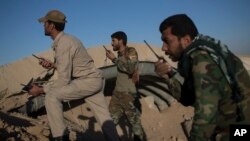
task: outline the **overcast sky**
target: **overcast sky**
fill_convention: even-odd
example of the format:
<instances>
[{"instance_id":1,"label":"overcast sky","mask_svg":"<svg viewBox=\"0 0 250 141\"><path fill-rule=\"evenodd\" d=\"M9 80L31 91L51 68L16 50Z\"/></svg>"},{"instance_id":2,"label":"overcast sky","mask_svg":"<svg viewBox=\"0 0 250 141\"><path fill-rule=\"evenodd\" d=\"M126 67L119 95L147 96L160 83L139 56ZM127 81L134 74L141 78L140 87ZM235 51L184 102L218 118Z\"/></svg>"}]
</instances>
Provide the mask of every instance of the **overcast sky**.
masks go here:
<instances>
[{"instance_id":1,"label":"overcast sky","mask_svg":"<svg viewBox=\"0 0 250 141\"><path fill-rule=\"evenodd\" d=\"M65 13L68 22L64 31L77 37L82 41L86 48L95 47L101 45L109 45L111 41L110 36L114 31L122 30L126 32L128 36L128 42L141 43L145 40L151 44L161 47L162 43L160 39L159 25L165 18L174 14L184 13L191 17L195 23L200 33L211 36L222 41L234 52L238 54L245 54L250 55L250 0L174 0L1 0L0 3L0 40L0 45L1 49L0 54L0 65L7 64L19 59L41 52L48 50L52 44L52 40L48 37L44 36L43 24L38 23L37 19L45 15L50 10L57 9Z\"/></svg>"}]
</instances>

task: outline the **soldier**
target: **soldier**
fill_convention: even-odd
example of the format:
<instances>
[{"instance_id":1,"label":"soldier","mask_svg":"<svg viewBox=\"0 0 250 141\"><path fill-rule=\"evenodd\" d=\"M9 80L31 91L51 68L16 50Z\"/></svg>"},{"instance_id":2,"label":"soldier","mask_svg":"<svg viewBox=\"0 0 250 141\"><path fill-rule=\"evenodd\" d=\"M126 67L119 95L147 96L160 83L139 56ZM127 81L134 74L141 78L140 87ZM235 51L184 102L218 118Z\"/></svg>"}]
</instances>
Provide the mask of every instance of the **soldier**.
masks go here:
<instances>
[{"instance_id":1,"label":"soldier","mask_svg":"<svg viewBox=\"0 0 250 141\"><path fill-rule=\"evenodd\" d=\"M107 140L112 141L118 141L119 139L115 126L108 110L108 106L106 102L102 91L103 85L103 77L101 71L95 67L93 59L89 55L80 40L73 36L63 32L65 26L66 20L66 16L61 12L57 10L51 10L43 17L37 21L44 23L44 31L46 36L50 36L53 40L52 48L55 53L55 62L52 62L43 58L39 59L40 63L44 68L51 69L55 69L58 74L58 79L42 87L33 84L31 89L29 90L29 94L35 96L41 96L45 94L45 106L49 123L52 133L52 135L56 141L69 140L68 136L68 132L66 126L64 122L63 113L63 107L62 102L72 100L81 99L85 98L86 103L90 106L91 110L93 111L97 121L100 125L105 136Z\"/></svg>"},{"instance_id":2,"label":"soldier","mask_svg":"<svg viewBox=\"0 0 250 141\"><path fill-rule=\"evenodd\" d=\"M166 18L160 25L159 29L161 33L161 38L163 42L162 50L168 55L171 60L178 63L178 72L184 79L184 83L173 83L181 86L181 91L180 102L184 105L189 105L193 106L195 110L193 120L192 127L189 138L190 141L205 141L218 139L223 140L229 140L229 125L235 123L243 123L246 116L244 112L246 108L246 102L250 94L250 80L249 75L239 59L229 51L227 47L220 42L210 37L199 34L195 25L191 19L185 14L178 14ZM155 70L161 77L174 81L176 72L168 63L160 60L155 63ZM236 89L235 84L240 90Z\"/></svg>"},{"instance_id":3,"label":"soldier","mask_svg":"<svg viewBox=\"0 0 250 141\"><path fill-rule=\"evenodd\" d=\"M117 72L118 70L116 84L110 103L109 108L111 115L116 125L124 113L132 127L132 130L134 134L134 141L141 141L145 140L145 135L141 124L140 115L140 110L138 106L136 106L140 104L135 84L139 79L137 71L138 71L138 55L134 47L127 47L127 37L125 33L121 31L117 31L111 35L112 41L113 51L118 51L118 58L116 58L114 54L109 50L106 50L106 55L111 61L117 65Z\"/></svg>"}]
</instances>

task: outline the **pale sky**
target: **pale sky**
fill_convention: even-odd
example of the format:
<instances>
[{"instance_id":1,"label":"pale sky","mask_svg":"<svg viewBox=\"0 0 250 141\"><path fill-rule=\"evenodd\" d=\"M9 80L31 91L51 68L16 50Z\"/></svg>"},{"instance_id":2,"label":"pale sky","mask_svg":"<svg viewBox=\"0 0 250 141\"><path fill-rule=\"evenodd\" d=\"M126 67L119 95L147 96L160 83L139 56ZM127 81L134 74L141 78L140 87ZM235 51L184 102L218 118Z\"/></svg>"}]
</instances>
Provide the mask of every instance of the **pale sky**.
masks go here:
<instances>
[{"instance_id":1,"label":"pale sky","mask_svg":"<svg viewBox=\"0 0 250 141\"><path fill-rule=\"evenodd\" d=\"M43 24L38 23L37 19L45 15L50 10L57 9L63 12L67 17L66 32L75 36L81 40L86 48L95 47L101 45L109 45L111 41L110 35L114 32L121 30L127 33L128 37L128 42L137 43L143 43L143 39L156 46L161 47L162 43L160 39L159 25L166 17L176 14L185 13L192 18L201 34L208 35L220 40L224 43L228 45L229 49L238 54L243 54L250 55L250 0L218 0L214 1L210 0L1 0L0 3L0 38L1 40L0 45L1 49L0 56L0 65L7 64L31 55L48 50L52 44L52 40L48 37L44 35Z\"/></svg>"}]
</instances>

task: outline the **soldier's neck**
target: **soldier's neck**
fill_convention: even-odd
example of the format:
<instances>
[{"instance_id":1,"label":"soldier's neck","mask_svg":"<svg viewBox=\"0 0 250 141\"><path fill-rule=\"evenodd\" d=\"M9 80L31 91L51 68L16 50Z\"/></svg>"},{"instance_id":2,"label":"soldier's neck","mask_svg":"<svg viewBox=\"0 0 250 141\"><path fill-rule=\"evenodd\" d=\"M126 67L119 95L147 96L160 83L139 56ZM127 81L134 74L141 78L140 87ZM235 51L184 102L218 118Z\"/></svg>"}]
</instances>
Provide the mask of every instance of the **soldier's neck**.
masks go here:
<instances>
[{"instance_id":1,"label":"soldier's neck","mask_svg":"<svg viewBox=\"0 0 250 141\"><path fill-rule=\"evenodd\" d=\"M118 54L123 55L124 55L126 47L128 47L126 45L122 45L119 49Z\"/></svg>"}]
</instances>

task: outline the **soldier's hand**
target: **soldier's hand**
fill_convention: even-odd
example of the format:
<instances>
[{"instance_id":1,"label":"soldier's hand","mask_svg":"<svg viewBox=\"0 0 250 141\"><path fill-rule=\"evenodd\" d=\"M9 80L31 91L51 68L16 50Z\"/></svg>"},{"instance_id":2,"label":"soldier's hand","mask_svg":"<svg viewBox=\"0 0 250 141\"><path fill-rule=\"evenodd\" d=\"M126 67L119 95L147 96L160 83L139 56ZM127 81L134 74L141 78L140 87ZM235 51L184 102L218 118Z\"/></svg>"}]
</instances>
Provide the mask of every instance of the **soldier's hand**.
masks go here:
<instances>
[{"instance_id":1,"label":"soldier's hand","mask_svg":"<svg viewBox=\"0 0 250 141\"><path fill-rule=\"evenodd\" d=\"M29 89L28 94L34 96L38 96L44 93L43 88L38 86L35 84L31 84L31 88Z\"/></svg>"},{"instance_id":2,"label":"soldier's hand","mask_svg":"<svg viewBox=\"0 0 250 141\"><path fill-rule=\"evenodd\" d=\"M133 73L132 78L133 83L135 83L135 85L138 81L139 83L139 74L138 70L137 70Z\"/></svg>"},{"instance_id":3,"label":"soldier's hand","mask_svg":"<svg viewBox=\"0 0 250 141\"><path fill-rule=\"evenodd\" d=\"M106 56L111 60L115 59L116 58L114 54L114 53L109 50L106 50Z\"/></svg>"},{"instance_id":4,"label":"soldier's hand","mask_svg":"<svg viewBox=\"0 0 250 141\"><path fill-rule=\"evenodd\" d=\"M168 74L172 72L172 66L171 66L167 63L164 61L160 59L161 60L158 60L155 64L155 72L160 76L167 79L168 77L169 79Z\"/></svg>"},{"instance_id":5,"label":"soldier's hand","mask_svg":"<svg viewBox=\"0 0 250 141\"><path fill-rule=\"evenodd\" d=\"M39 59L39 64L43 67L47 69L55 68L54 62L53 64L50 60L49 60L42 58Z\"/></svg>"}]
</instances>

